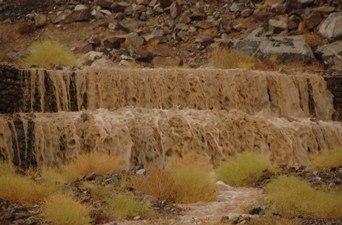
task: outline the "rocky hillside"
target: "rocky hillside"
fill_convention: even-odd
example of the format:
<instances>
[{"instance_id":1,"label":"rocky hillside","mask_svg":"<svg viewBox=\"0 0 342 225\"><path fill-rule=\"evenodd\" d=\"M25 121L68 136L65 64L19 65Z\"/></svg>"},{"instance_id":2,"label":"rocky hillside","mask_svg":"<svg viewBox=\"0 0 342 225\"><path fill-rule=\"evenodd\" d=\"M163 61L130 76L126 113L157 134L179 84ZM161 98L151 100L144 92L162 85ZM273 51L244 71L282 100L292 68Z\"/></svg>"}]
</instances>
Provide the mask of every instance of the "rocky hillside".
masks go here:
<instances>
[{"instance_id":1,"label":"rocky hillside","mask_svg":"<svg viewBox=\"0 0 342 225\"><path fill-rule=\"evenodd\" d=\"M144 66L159 67L170 67L183 65L193 67L197 67L208 64L208 54L214 45L231 48L235 48L245 53L259 58L267 62L291 64L322 64L331 71L342 71L342 5L339 0L207 0L196 1L192 0L129 0L125 1L111 0L96 0L92 1L78 0L46 0L42 1L28 0L0 0L0 27L2 31L0 35L0 60L13 62L19 59L27 53L27 48L33 41L45 39L55 39L67 45L77 53L86 55L84 61L85 65L92 65L96 61L101 61L94 64L114 64L129 65L133 62Z\"/></svg>"}]
</instances>

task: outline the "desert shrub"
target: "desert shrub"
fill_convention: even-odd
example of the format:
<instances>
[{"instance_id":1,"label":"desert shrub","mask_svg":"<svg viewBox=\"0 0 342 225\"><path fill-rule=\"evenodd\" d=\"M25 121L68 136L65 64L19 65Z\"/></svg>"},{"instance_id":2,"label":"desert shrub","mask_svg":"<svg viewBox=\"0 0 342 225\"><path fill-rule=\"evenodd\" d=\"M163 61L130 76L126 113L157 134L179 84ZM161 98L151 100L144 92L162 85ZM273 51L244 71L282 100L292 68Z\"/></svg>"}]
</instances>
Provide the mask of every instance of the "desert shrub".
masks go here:
<instances>
[{"instance_id":1,"label":"desert shrub","mask_svg":"<svg viewBox=\"0 0 342 225\"><path fill-rule=\"evenodd\" d=\"M299 224L292 220L284 219L275 218L277 219L268 218L270 219L260 219L252 220L249 222L247 222L247 225L299 225Z\"/></svg>"},{"instance_id":2,"label":"desert shrub","mask_svg":"<svg viewBox=\"0 0 342 225\"><path fill-rule=\"evenodd\" d=\"M35 204L41 202L52 193L56 190L54 186L40 184L26 177L21 176L13 174L8 174L0 176L0 198L6 200L22 204Z\"/></svg>"},{"instance_id":3,"label":"desert shrub","mask_svg":"<svg viewBox=\"0 0 342 225\"><path fill-rule=\"evenodd\" d=\"M153 196L159 199L167 200L172 202L183 203L188 203L200 201L210 201L215 199L216 192L214 183L211 182L210 175L211 166L207 159L198 155L188 155L181 158L172 158L167 164L166 169L154 165L148 170L146 176L136 176L131 179L131 182L134 188L139 191Z\"/></svg>"},{"instance_id":4,"label":"desert shrub","mask_svg":"<svg viewBox=\"0 0 342 225\"><path fill-rule=\"evenodd\" d=\"M140 216L142 218L152 218L155 214L151 207L147 204L141 201L136 199L133 194L129 193L120 193L112 197L109 201L109 215L114 218L117 219L123 219L132 218L136 216Z\"/></svg>"},{"instance_id":5,"label":"desert shrub","mask_svg":"<svg viewBox=\"0 0 342 225\"><path fill-rule=\"evenodd\" d=\"M324 191L316 190L313 188L306 182L298 178L291 176L289 177L285 176L281 176L267 185L266 190L270 200L273 204L275 211L290 215L297 216L306 216L322 218L327 218L342 217L342 197L341 192L329 191Z\"/></svg>"},{"instance_id":6,"label":"desert shrub","mask_svg":"<svg viewBox=\"0 0 342 225\"><path fill-rule=\"evenodd\" d=\"M255 181L262 175L264 170L268 170L272 172L276 172L276 167L272 165L268 159L262 155L251 152L246 152L237 155L233 157L226 162L222 162L218 168L217 167L216 173L217 179L222 181L230 185L235 186L245 186L250 185L254 181Z\"/></svg>"},{"instance_id":7,"label":"desert shrub","mask_svg":"<svg viewBox=\"0 0 342 225\"><path fill-rule=\"evenodd\" d=\"M70 181L83 176L88 175L92 173L96 173L104 175L110 174L122 169L126 168L126 164L122 161L121 161L115 156L104 153L94 151L86 154L77 155L79 156L76 159L66 164L61 167L61 174L65 177L67 181Z\"/></svg>"},{"instance_id":8,"label":"desert shrub","mask_svg":"<svg viewBox=\"0 0 342 225\"><path fill-rule=\"evenodd\" d=\"M75 66L78 65L78 61L75 55L66 47L58 42L49 40L45 40L45 41L34 43L29 47L29 53L27 57L23 59L22 64L25 66L33 66L31 65L46 67L51 67L55 65Z\"/></svg>"},{"instance_id":9,"label":"desert shrub","mask_svg":"<svg viewBox=\"0 0 342 225\"><path fill-rule=\"evenodd\" d=\"M90 191L93 197L94 197L101 200L105 200L105 201L109 199L112 195L113 191L111 187L107 186L97 185L89 183L86 183L85 186L90 189Z\"/></svg>"},{"instance_id":10,"label":"desert shrub","mask_svg":"<svg viewBox=\"0 0 342 225\"><path fill-rule=\"evenodd\" d=\"M15 168L12 163L0 160L0 176L7 175L11 175L15 174Z\"/></svg>"},{"instance_id":11,"label":"desert shrub","mask_svg":"<svg viewBox=\"0 0 342 225\"><path fill-rule=\"evenodd\" d=\"M70 197L65 195L60 194L56 194L47 199L43 209L43 216L44 220L54 225L91 225L91 219L89 215L89 209L78 202L74 200Z\"/></svg>"},{"instance_id":12,"label":"desert shrub","mask_svg":"<svg viewBox=\"0 0 342 225\"><path fill-rule=\"evenodd\" d=\"M46 182L58 184L62 184L66 183L66 178L56 169L49 167L43 167L41 171L41 176L44 178Z\"/></svg>"},{"instance_id":13,"label":"desert shrub","mask_svg":"<svg viewBox=\"0 0 342 225\"><path fill-rule=\"evenodd\" d=\"M239 68L248 69L265 69L268 67L258 59L254 57L250 56L247 55L237 50L232 49L228 49L224 47L220 47L216 46L212 50L209 55L209 61L212 66L216 68L229 69Z\"/></svg>"},{"instance_id":14,"label":"desert shrub","mask_svg":"<svg viewBox=\"0 0 342 225\"><path fill-rule=\"evenodd\" d=\"M146 194L151 195L159 199L170 201L174 201L175 199L175 184L169 172L155 165L153 165L148 171L146 175L147 176L141 176L137 175L131 178L131 181L133 188L137 190Z\"/></svg>"},{"instance_id":15,"label":"desert shrub","mask_svg":"<svg viewBox=\"0 0 342 225\"><path fill-rule=\"evenodd\" d=\"M192 167L190 166L179 166L175 168L170 171L172 179L173 179L175 188L175 201L181 203L189 203L201 201L211 201L215 199L216 195L215 184L210 181L210 177L208 173Z\"/></svg>"},{"instance_id":16,"label":"desert shrub","mask_svg":"<svg viewBox=\"0 0 342 225\"><path fill-rule=\"evenodd\" d=\"M342 148L335 148L337 149L325 150L316 154L311 162L309 166L309 168L313 169L328 168L337 167L342 166Z\"/></svg>"}]
</instances>

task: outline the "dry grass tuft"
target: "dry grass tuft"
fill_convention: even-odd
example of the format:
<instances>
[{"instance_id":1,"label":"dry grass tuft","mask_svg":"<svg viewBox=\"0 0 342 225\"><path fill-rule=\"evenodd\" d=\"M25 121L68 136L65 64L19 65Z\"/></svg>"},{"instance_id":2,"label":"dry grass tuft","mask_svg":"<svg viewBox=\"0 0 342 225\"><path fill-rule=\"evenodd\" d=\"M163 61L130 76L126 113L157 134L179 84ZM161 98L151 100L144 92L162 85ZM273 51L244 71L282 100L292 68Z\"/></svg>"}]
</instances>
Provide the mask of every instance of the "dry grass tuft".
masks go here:
<instances>
[{"instance_id":1,"label":"dry grass tuft","mask_svg":"<svg viewBox=\"0 0 342 225\"><path fill-rule=\"evenodd\" d=\"M143 202L136 199L133 194L129 193L120 193L115 196L109 200L109 211L110 209L109 215L114 218L117 219L123 220L124 219L132 218L136 216L140 216L140 217L145 219L154 217L155 213L150 206Z\"/></svg>"},{"instance_id":2,"label":"dry grass tuft","mask_svg":"<svg viewBox=\"0 0 342 225\"><path fill-rule=\"evenodd\" d=\"M201 201L211 201L216 199L216 193L215 184L211 182L209 174L197 169L190 166L181 166L171 170L171 175L174 181L175 185L175 190L176 194L175 197L175 201L181 203L189 203Z\"/></svg>"},{"instance_id":3,"label":"dry grass tuft","mask_svg":"<svg viewBox=\"0 0 342 225\"><path fill-rule=\"evenodd\" d=\"M214 46L209 56L209 61L212 66L216 68L227 69L241 68L246 69L266 69L269 67L257 58L246 55L241 52L237 50L230 50L226 48L216 46L215 48Z\"/></svg>"},{"instance_id":4,"label":"dry grass tuft","mask_svg":"<svg viewBox=\"0 0 342 225\"><path fill-rule=\"evenodd\" d=\"M273 204L275 211L285 214L293 216L306 216L318 218L338 218L342 216L342 196L340 191L320 191L313 188L306 182L298 178L291 176L289 177L285 176L281 176L266 186L266 190L270 200Z\"/></svg>"},{"instance_id":5,"label":"dry grass tuft","mask_svg":"<svg viewBox=\"0 0 342 225\"><path fill-rule=\"evenodd\" d=\"M338 167L342 166L342 148L335 148L337 149L325 150L315 155L312 161L309 166L309 168L313 169L330 168L334 167Z\"/></svg>"},{"instance_id":6,"label":"dry grass tuft","mask_svg":"<svg viewBox=\"0 0 342 225\"><path fill-rule=\"evenodd\" d=\"M246 152L237 155L233 157L227 162L222 162L220 166L217 168L216 172L217 180L220 180L230 185L235 186L249 186L252 182L257 180L262 174L264 170L268 170L272 172L276 172L276 167L273 166L267 158L259 154L251 152Z\"/></svg>"},{"instance_id":7,"label":"dry grass tuft","mask_svg":"<svg viewBox=\"0 0 342 225\"><path fill-rule=\"evenodd\" d=\"M52 193L57 189L54 186L45 184L47 185L40 184L28 178L13 174L9 174L0 176L0 198L6 200L22 204L35 204L41 202Z\"/></svg>"},{"instance_id":8,"label":"dry grass tuft","mask_svg":"<svg viewBox=\"0 0 342 225\"><path fill-rule=\"evenodd\" d=\"M251 220L251 221L246 224L248 225L299 225L298 223L292 220L285 219L281 219L277 218L278 219L263 219Z\"/></svg>"},{"instance_id":9,"label":"dry grass tuft","mask_svg":"<svg viewBox=\"0 0 342 225\"><path fill-rule=\"evenodd\" d=\"M49 40L45 40L45 41L34 43L30 46L29 51L29 55L21 62L25 66L31 66L36 65L34 66L51 67L57 65L72 66L76 66L79 64L77 59L75 55L69 49L58 42Z\"/></svg>"},{"instance_id":10,"label":"dry grass tuft","mask_svg":"<svg viewBox=\"0 0 342 225\"><path fill-rule=\"evenodd\" d=\"M201 201L210 201L215 199L216 195L215 185L210 178L210 170L211 166L206 158L198 156L191 160L190 156L186 157L170 160L166 170L154 165L147 172L146 176L136 176L131 179L131 182L134 188L139 191L153 196L162 200L167 200L171 202L184 203L189 203Z\"/></svg>"},{"instance_id":11,"label":"dry grass tuft","mask_svg":"<svg viewBox=\"0 0 342 225\"><path fill-rule=\"evenodd\" d=\"M155 165L153 165L148 171L146 175L147 176L139 176L137 175L131 178L131 181L133 188L141 192L146 194L151 195L159 199L173 202L175 199L175 183L170 174L165 170Z\"/></svg>"},{"instance_id":12,"label":"dry grass tuft","mask_svg":"<svg viewBox=\"0 0 342 225\"><path fill-rule=\"evenodd\" d=\"M0 176L9 175L14 175L16 171L15 172L15 168L12 163L0 160Z\"/></svg>"},{"instance_id":13,"label":"dry grass tuft","mask_svg":"<svg viewBox=\"0 0 342 225\"><path fill-rule=\"evenodd\" d=\"M111 187L107 186L98 185L87 183L86 182L85 186L90 189L92 196L96 198L97 199L106 201L107 200L112 196L113 191Z\"/></svg>"},{"instance_id":14,"label":"dry grass tuft","mask_svg":"<svg viewBox=\"0 0 342 225\"><path fill-rule=\"evenodd\" d=\"M78 202L72 199L71 197L59 194L55 194L46 201L44 208L43 215L44 220L48 222L53 225L91 225L91 219L89 215L89 209Z\"/></svg>"},{"instance_id":15,"label":"dry grass tuft","mask_svg":"<svg viewBox=\"0 0 342 225\"><path fill-rule=\"evenodd\" d=\"M94 151L86 154L79 155L76 159L71 162L66 164L61 167L61 174L65 177L67 181L70 181L78 178L84 176L94 173L105 175L111 174L117 171L122 169L126 169L126 163L120 160L115 156L104 153Z\"/></svg>"},{"instance_id":16,"label":"dry grass tuft","mask_svg":"<svg viewBox=\"0 0 342 225\"><path fill-rule=\"evenodd\" d=\"M202 155L200 155L196 153L189 153L185 154L180 157L176 156L169 158L167 162L166 161L166 166L167 170L181 166L186 166L191 165L191 167L207 173L209 173L213 170L213 166L210 163L208 158Z\"/></svg>"}]
</instances>

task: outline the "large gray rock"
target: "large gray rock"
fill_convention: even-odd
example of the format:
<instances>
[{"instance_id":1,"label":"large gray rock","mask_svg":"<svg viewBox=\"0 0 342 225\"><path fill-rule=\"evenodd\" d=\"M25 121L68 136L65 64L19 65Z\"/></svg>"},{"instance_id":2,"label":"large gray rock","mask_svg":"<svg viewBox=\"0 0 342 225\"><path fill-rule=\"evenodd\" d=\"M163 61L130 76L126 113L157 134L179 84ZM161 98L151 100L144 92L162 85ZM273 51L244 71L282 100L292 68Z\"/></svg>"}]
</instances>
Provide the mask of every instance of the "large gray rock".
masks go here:
<instances>
[{"instance_id":1,"label":"large gray rock","mask_svg":"<svg viewBox=\"0 0 342 225\"><path fill-rule=\"evenodd\" d=\"M241 51L246 54L258 57L263 59L270 60L274 61L278 63L289 63L296 62L307 63L311 62L314 58L313 52L303 36L298 36L276 37L249 37L245 39L234 41L230 41L231 47L235 48Z\"/></svg>"},{"instance_id":2,"label":"large gray rock","mask_svg":"<svg viewBox=\"0 0 342 225\"><path fill-rule=\"evenodd\" d=\"M319 32L327 38L331 39L335 39L339 37L342 37L342 12L338 12L334 13L331 13L328 17L323 23L320 27Z\"/></svg>"},{"instance_id":3,"label":"large gray rock","mask_svg":"<svg viewBox=\"0 0 342 225\"><path fill-rule=\"evenodd\" d=\"M324 45L319 47L316 51L317 54L320 55L320 56L322 60L325 65L330 67L333 69L342 71L342 39L341 41L337 41L330 44Z\"/></svg>"}]
</instances>

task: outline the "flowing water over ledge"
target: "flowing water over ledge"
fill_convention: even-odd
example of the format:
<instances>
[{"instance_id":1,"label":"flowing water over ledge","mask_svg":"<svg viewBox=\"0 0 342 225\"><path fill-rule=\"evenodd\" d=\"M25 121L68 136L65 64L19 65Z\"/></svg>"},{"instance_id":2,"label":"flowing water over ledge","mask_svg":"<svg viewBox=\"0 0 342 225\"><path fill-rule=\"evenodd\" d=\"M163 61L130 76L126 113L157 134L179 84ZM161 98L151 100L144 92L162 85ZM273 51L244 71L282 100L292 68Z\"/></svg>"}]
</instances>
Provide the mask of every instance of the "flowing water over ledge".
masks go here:
<instances>
[{"instance_id":1,"label":"flowing water over ledge","mask_svg":"<svg viewBox=\"0 0 342 225\"><path fill-rule=\"evenodd\" d=\"M288 75L272 72L233 70L203 69L132 69L102 68L100 69L58 70L31 69L19 71L17 76L19 89L18 93L14 93L19 99L13 99L10 94L5 95L6 91L11 93L11 90L4 90L0 91L4 96L1 103L0 111L7 113L20 112L46 112L92 110L100 108L117 109L127 106L168 109L176 107L181 108L230 110L237 109L250 114L261 112L275 116L304 117L313 117L323 120L337 119L338 115L333 104L333 96L327 88L327 84L321 76L315 75Z\"/></svg>"},{"instance_id":2,"label":"flowing water over ledge","mask_svg":"<svg viewBox=\"0 0 342 225\"><path fill-rule=\"evenodd\" d=\"M342 115L338 107L342 91L340 79L325 81L322 76L302 74L287 75L274 72L235 70L201 69L129 69L107 68L68 70L51 70L37 69L21 70L6 66L0 66L0 142L0 158L9 159L23 168L45 164L56 165L75 157L80 153L96 150L115 154L134 165L146 165L152 162L164 162L165 158L175 154L182 155L192 151L205 155L216 166L221 159L242 151L251 150L262 153L275 162L294 165L307 163L312 154L323 149L342 146L342 123L337 121Z\"/></svg>"},{"instance_id":3,"label":"flowing water over ledge","mask_svg":"<svg viewBox=\"0 0 342 225\"><path fill-rule=\"evenodd\" d=\"M169 110L134 108L124 108L116 111L110 111L103 109L93 111L23 114L19 114L11 116L0 116L0 153L3 157L13 159L14 163L23 167L42 164L57 165L64 161L72 158L82 152L97 150L105 152L110 152L129 162L133 165L146 165L152 162L163 162L165 158L174 154L182 155L186 153L195 152L206 155L215 166L223 158L241 151L251 150L265 154L274 162L295 165L307 163L311 155L321 149L331 148L342 145L342 123L330 121L312 121L308 119L293 119L279 118L261 115L251 115L235 110L228 111L222 110L197 110L189 109L183 110L173 109Z\"/></svg>"}]
</instances>

